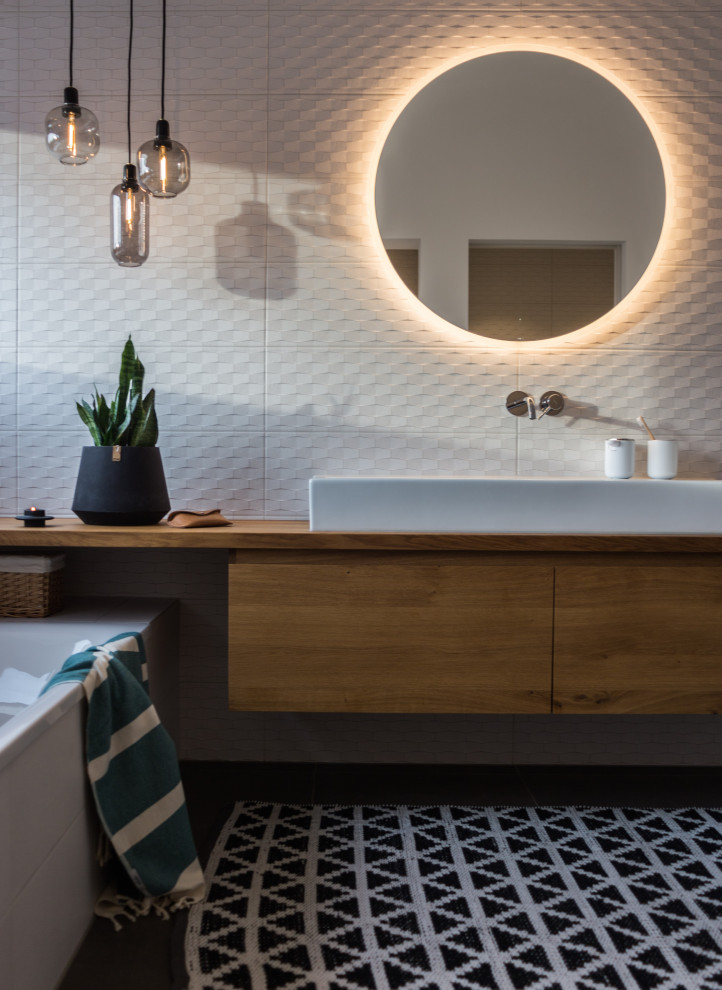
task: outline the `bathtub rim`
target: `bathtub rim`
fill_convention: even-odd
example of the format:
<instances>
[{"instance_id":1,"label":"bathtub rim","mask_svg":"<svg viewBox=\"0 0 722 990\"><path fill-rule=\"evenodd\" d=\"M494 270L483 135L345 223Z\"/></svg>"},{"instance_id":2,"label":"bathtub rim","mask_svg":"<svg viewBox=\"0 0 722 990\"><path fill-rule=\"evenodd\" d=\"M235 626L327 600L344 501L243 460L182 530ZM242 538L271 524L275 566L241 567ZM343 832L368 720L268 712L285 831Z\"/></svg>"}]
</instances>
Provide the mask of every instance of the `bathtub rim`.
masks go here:
<instances>
[{"instance_id":1,"label":"bathtub rim","mask_svg":"<svg viewBox=\"0 0 722 990\"><path fill-rule=\"evenodd\" d=\"M85 623L86 619L79 618L77 610L88 609L87 626L102 625L105 630L115 625L115 630L103 634L102 641L118 633L132 631L140 633L147 648L153 637L155 621L177 604L175 599L167 598L116 596L84 596L68 600L66 610L46 619L4 619L14 627L21 623L29 622L28 631L31 636L32 624L41 623L46 628L55 622L62 626L69 622ZM0 772L9 765L51 725L60 719L77 704L86 704L83 685L79 682L68 682L55 685L28 706L15 714L0 726Z\"/></svg>"},{"instance_id":2,"label":"bathtub rim","mask_svg":"<svg viewBox=\"0 0 722 990\"><path fill-rule=\"evenodd\" d=\"M73 707L85 699L82 683L75 682L55 685L33 703L14 715L0 727L0 772L13 761L52 724L62 717Z\"/></svg>"}]
</instances>

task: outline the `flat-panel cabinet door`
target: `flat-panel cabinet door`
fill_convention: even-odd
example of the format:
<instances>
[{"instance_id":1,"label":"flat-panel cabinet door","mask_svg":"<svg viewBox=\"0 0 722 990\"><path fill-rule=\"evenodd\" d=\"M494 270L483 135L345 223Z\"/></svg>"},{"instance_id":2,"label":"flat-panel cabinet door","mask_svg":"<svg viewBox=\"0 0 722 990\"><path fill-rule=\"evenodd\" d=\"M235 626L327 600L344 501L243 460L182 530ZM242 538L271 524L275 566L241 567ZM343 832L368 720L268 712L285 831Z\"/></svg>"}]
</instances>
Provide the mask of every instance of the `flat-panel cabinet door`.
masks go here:
<instances>
[{"instance_id":1,"label":"flat-panel cabinet door","mask_svg":"<svg viewBox=\"0 0 722 990\"><path fill-rule=\"evenodd\" d=\"M325 552L274 556L273 560L245 562L243 553L230 565L229 604L229 688L231 709L260 711L549 713L551 704L552 567L531 568L433 561L433 555L396 552L388 555L359 552L340 554Z\"/></svg>"},{"instance_id":2,"label":"flat-panel cabinet door","mask_svg":"<svg viewBox=\"0 0 722 990\"><path fill-rule=\"evenodd\" d=\"M556 570L554 657L554 711L562 713L722 713L722 571L716 566L679 565L559 566Z\"/></svg>"}]
</instances>

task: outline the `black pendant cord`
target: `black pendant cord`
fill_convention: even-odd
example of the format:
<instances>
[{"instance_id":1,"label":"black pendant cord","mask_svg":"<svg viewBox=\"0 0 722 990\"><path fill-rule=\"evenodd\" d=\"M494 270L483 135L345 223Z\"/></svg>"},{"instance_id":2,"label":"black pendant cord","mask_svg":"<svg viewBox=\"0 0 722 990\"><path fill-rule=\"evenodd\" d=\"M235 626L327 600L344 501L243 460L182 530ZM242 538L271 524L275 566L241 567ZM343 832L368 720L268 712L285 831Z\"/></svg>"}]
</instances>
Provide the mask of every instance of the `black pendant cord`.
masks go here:
<instances>
[{"instance_id":1,"label":"black pendant cord","mask_svg":"<svg viewBox=\"0 0 722 990\"><path fill-rule=\"evenodd\" d=\"M131 74L133 33L134 21L134 7L133 0L129 0L130 21L129 28L128 67L127 75L128 79L127 104L127 122L128 144L128 162L130 163L132 159L131 144Z\"/></svg>"},{"instance_id":2,"label":"black pendant cord","mask_svg":"<svg viewBox=\"0 0 722 990\"><path fill-rule=\"evenodd\" d=\"M161 90L161 119L165 119L165 113L164 109L165 101L165 76L166 54L166 0L163 0L162 5L162 67Z\"/></svg>"},{"instance_id":3,"label":"black pendant cord","mask_svg":"<svg viewBox=\"0 0 722 990\"><path fill-rule=\"evenodd\" d=\"M69 54L69 86L73 87L73 63L74 41L74 0L70 0L70 31Z\"/></svg>"}]
</instances>

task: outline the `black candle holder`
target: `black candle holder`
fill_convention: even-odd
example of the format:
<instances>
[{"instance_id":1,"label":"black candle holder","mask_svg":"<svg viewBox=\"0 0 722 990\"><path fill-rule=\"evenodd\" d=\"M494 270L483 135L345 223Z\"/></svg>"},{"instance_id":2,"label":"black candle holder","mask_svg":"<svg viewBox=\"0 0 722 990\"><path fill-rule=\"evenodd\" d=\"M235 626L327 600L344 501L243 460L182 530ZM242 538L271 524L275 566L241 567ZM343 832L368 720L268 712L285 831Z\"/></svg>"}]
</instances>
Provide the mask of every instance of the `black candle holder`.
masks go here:
<instances>
[{"instance_id":1,"label":"black candle holder","mask_svg":"<svg viewBox=\"0 0 722 990\"><path fill-rule=\"evenodd\" d=\"M46 522L55 518L55 517L47 515L45 509L39 509L33 506L28 509L25 509L23 514L15 517L16 519L24 522L24 526L37 528L44 527Z\"/></svg>"}]
</instances>

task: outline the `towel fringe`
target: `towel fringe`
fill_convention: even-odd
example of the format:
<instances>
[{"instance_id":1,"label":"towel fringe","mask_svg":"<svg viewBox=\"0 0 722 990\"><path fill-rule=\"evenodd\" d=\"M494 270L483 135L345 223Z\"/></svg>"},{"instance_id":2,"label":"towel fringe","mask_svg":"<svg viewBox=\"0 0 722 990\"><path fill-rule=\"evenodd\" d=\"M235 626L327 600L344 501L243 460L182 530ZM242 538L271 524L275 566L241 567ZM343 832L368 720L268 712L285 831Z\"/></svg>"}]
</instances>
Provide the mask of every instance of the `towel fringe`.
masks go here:
<instances>
[{"instance_id":1,"label":"towel fringe","mask_svg":"<svg viewBox=\"0 0 722 990\"><path fill-rule=\"evenodd\" d=\"M200 890L180 897L169 894L153 898L140 896L136 898L121 894L111 885L105 888L96 902L93 912L98 916L110 920L116 932L122 930L121 919L134 922L137 918L147 916L152 912L163 920L169 920L172 912L189 908L194 904L204 899L204 891Z\"/></svg>"},{"instance_id":2,"label":"towel fringe","mask_svg":"<svg viewBox=\"0 0 722 990\"><path fill-rule=\"evenodd\" d=\"M134 922L138 917L147 916L150 912L152 899L145 897L134 898L118 893L113 886L107 886L95 903L94 912L97 916L105 918L112 922L115 931L120 931L123 927L120 921L121 918Z\"/></svg>"}]
</instances>

